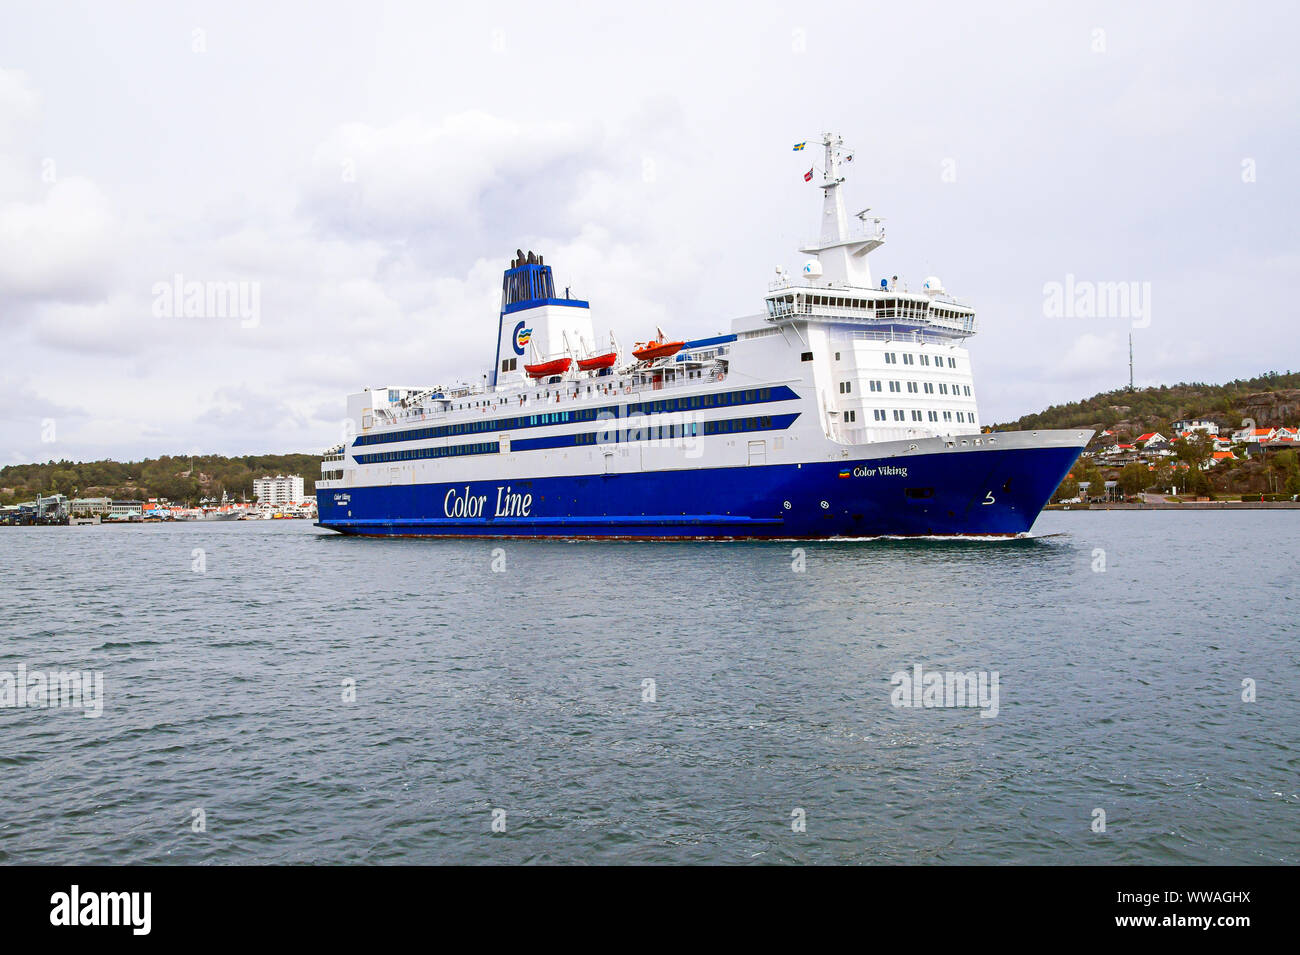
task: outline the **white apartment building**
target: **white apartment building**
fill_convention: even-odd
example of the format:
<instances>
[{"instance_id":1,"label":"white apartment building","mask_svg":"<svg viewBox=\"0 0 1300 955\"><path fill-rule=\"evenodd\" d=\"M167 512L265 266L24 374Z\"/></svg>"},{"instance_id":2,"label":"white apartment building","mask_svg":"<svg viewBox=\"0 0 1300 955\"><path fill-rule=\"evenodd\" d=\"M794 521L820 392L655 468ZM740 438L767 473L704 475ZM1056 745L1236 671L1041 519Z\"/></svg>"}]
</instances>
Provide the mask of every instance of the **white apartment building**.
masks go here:
<instances>
[{"instance_id":1,"label":"white apartment building","mask_svg":"<svg viewBox=\"0 0 1300 955\"><path fill-rule=\"evenodd\" d=\"M278 475L274 477L268 476L254 479L253 490L259 504L267 504L276 505L300 502L304 496L304 482L302 477L294 475L287 476Z\"/></svg>"}]
</instances>

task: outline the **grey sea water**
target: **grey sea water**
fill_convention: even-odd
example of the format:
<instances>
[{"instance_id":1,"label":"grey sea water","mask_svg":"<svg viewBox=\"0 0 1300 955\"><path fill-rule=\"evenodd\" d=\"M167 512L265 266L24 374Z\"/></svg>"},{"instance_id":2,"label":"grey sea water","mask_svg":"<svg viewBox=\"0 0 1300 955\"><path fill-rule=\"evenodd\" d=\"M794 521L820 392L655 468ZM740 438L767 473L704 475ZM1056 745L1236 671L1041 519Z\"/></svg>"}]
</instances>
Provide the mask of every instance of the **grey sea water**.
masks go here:
<instances>
[{"instance_id":1,"label":"grey sea water","mask_svg":"<svg viewBox=\"0 0 1300 955\"><path fill-rule=\"evenodd\" d=\"M1030 540L1008 542L696 543L447 542L343 539L298 521L0 530L0 671L96 670L104 675L103 715L24 707L0 708L0 861L8 863L622 863L1294 863L1300 860L1300 660L1296 574L1300 512L1082 512L1045 514ZM919 664L928 670L998 671L999 709L992 719L971 708L895 708L891 675ZM1257 700L1244 703L1242 680L1255 680ZM1105 810L1106 832L1092 832L1096 808Z\"/></svg>"}]
</instances>

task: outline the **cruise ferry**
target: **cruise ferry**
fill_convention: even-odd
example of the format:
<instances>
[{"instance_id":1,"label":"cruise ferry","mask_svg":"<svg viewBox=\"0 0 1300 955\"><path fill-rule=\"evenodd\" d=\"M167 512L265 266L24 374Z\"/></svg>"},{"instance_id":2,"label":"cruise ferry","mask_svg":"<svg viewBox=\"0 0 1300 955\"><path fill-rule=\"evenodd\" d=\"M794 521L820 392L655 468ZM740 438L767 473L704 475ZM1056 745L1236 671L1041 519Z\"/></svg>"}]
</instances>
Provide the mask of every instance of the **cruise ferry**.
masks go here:
<instances>
[{"instance_id":1,"label":"cruise ferry","mask_svg":"<svg viewBox=\"0 0 1300 955\"><path fill-rule=\"evenodd\" d=\"M687 341L659 330L625 350L612 335L596 337L588 301L558 293L551 266L540 255L518 251L505 271L492 370L474 387L373 387L348 397L348 439L325 454L316 488L319 526L350 535L601 538L806 538L1025 534L1092 436L1088 430L983 432L967 343L976 330L975 312L930 278L914 291L893 278L874 283L867 257L886 241L882 220L865 211L850 220L842 192L847 151L840 136L825 135L821 236L799 251L808 257L797 276L779 270L759 315L735 320L727 333Z\"/></svg>"}]
</instances>

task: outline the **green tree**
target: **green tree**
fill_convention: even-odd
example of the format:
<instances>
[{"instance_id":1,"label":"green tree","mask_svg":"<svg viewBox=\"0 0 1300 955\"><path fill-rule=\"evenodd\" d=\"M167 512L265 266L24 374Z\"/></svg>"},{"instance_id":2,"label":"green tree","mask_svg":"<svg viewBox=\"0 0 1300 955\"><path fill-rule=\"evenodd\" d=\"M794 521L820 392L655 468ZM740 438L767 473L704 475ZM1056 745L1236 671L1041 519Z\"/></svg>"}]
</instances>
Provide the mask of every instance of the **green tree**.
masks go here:
<instances>
[{"instance_id":1,"label":"green tree","mask_svg":"<svg viewBox=\"0 0 1300 955\"><path fill-rule=\"evenodd\" d=\"M1120 489L1125 496L1134 496L1140 494L1147 487L1150 480L1150 474L1147 465L1136 462L1126 465L1120 470L1118 480Z\"/></svg>"},{"instance_id":2,"label":"green tree","mask_svg":"<svg viewBox=\"0 0 1300 955\"><path fill-rule=\"evenodd\" d=\"M1188 464L1192 470L1197 469L1210 458L1213 447L1213 443L1209 436L1199 433L1195 433L1187 438L1180 438L1173 442L1173 449L1177 459Z\"/></svg>"}]
</instances>

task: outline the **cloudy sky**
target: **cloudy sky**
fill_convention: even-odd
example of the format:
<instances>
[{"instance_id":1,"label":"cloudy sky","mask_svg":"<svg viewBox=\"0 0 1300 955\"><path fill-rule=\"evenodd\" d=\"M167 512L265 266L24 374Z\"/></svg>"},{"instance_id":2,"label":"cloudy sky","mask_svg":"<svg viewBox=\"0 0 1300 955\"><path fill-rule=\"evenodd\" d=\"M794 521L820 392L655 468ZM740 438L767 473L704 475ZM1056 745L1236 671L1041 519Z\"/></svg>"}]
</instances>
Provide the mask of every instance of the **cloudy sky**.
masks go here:
<instances>
[{"instance_id":1,"label":"cloudy sky","mask_svg":"<svg viewBox=\"0 0 1300 955\"><path fill-rule=\"evenodd\" d=\"M677 336L707 335L759 310L775 265L799 268L798 244L816 232L821 192L801 179L809 160L789 146L834 129L857 149L846 200L887 216L889 243L870 258L876 276L898 274L915 286L932 273L979 311L981 331L971 342L984 420L1003 420L1122 384L1133 330L1139 384L1224 379L1298 367L1295 292L1300 280L1300 229L1296 229L1300 14L1284 4L724 4L20 3L8 0L0 41L0 463L182 453L316 451L338 440L346 393L368 386L476 380L492 360L501 271L517 247L543 251L561 283L593 302L593 321L629 340L658 326ZM1070 275L1076 283L1133 282L1150 314L1049 316L1044 287ZM241 283L256 318L170 311L159 290L183 282Z\"/></svg>"}]
</instances>

